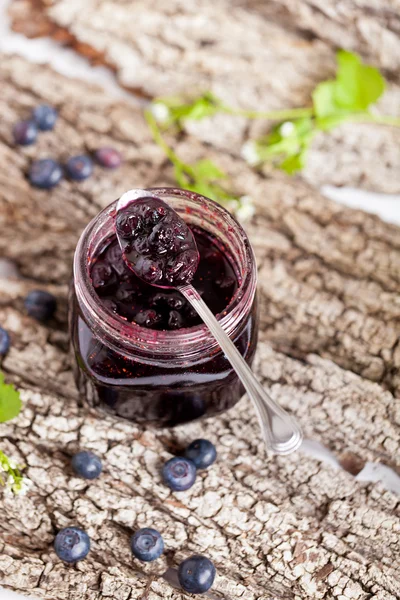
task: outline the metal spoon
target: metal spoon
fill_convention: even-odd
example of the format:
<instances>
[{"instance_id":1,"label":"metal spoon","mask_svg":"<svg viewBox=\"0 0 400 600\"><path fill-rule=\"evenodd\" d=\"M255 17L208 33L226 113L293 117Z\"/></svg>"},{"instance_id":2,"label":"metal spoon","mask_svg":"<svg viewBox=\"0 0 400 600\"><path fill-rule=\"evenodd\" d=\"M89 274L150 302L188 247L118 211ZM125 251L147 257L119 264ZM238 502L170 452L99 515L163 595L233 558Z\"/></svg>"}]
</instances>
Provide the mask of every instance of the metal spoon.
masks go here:
<instances>
[{"instance_id":1,"label":"metal spoon","mask_svg":"<svg viewBox=\"0 0 400 600\"><path fill-rule=\"evenodd\" d=\"M194 287L188 283L173 288L179 290L200 316L219 345L238 376L255 407L266 446L276 454L281 455L286 455L298 449L302 441L302 432L295 419L288 414L264 389L242 356ZM128 192L122 196L117 203L117 213L135 200L146 197L150 195L148 191L136 189ZM152 191L151 196L157 198L157 194ZM134 271L134 267L129 263L130 268Z\"/></svg>"}]
</instances>

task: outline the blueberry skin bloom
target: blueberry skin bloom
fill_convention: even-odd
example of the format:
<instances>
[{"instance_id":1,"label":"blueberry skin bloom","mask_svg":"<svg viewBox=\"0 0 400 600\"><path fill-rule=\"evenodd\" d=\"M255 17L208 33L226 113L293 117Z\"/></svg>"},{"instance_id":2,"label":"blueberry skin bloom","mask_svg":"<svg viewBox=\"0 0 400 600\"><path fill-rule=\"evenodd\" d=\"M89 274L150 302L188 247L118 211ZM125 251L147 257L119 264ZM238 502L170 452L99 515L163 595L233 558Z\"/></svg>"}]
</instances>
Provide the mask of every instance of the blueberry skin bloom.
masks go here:
<instances>
[{"instance_id":1,"label":"blueberry skin bloom","mask_svg":"<svg viewBox=\"0 0 400 600\"><path fill-rule=\"evenodd\" d=\"M28 315L33 317L40 321L45 321L49 319L54 315L56 308L56 298L48 292L43 290L32 290L26 297L24 302Z\"/></svg>"},{"instance_id":2,"label":"blueberry skin bloom","mask_svg":"<svg viewBox=\"0 0 400 600\"><path fill-rule=\"evenodd\" d=\"M160 557L164 550L164 542L162 536L157 530L150 528L142 528L135 533L131 538L131 547L133 555L142 561L149 562L153 561Z\"/></svg>"},{"instance_id":3,"label":"blueberry skin bloom","mask_svg":"<svg viewBox=\"0 0 400 600\"><path fill-rule=\"evenodd\" d=\"M7 331L1 327L0 328L0 357L6 355L10 347L10 337Z\"/></svg>"},{"instance_id":4,"label":"blueberry skin bloom","mask_svg":"<svg viewBox=\"0 0 400 600\"><path fill-rule=\"evenodd\" d=\"M42 104L34 108L32 112L32 116L39 129L43 131L47 131L53 129L58 117L58 114L55 108L46 104Z\"/></svg>"},{"instance_id":5,"label":"blueberry skin bloom","mask_svg":"<svg viewBox=\"0 0 400 600\"><path fill-rule=\"evenodd\" d=\"M86 557L90 549L90 539L86 532L76 527L68 527L59 531L54 542L54 548L57 555L60 559L68 563L74 563Z\"/></svg>"},{"instance_id":6,"label":"blueberry skin bloom","mask_svg":"<svg viewBox=\"0 0 400 600\"><path fill-rule=\"evenodd\" d=\"M214 445L209 441L205 439L198 439L189 444L184 453L185 457L193 461L197 469L204 469L208 467L215 462L217 455L216 449Z\"/></svg>"},{"instance_id":7,"label":"blueberry skin bloom","mask_svg":"<svg viewBox=\"0 0 400 600\"><path fill-rule=\"evenodd\" d=\"M98 456L93 453L89 451L81 451L74 455L72 459L72 467L76 474L86 479L92 480L98 478L102 471L102 464L101 460Z\"/></svg>"},{"instance_id":8,"label":"blueberry skin bloom","mask_svg":"<svg viewBox=\"0 0 400 600\"><path fill-rule=\"evenodd\" d=\"M52 159L41 159L32 162L29 173L29 179L32 185L44 189L49 189L57 185L63 177L63 171L59 163Z\"/></svg>"},{"instance_id":9,"label":"blueberry skin bloom","mask_svg":"<svg viewBox=\"0 0 400 600\"><path fill-rule=\"evenodd\" d=\"M174 457L166 462L163 467L162 472L163 479L166 485L173 491L184 491L190 488L194 484L196 477L196 468L194 463L190 460L184 457Z\"/></svg>"},{"instance_id":10,"label":"blueberry skin bloom","mask_svg":"<svg viewBox=\"0 0 400 600\"><path fill-rule=\"evenodd\" d=\"M92 174L93 170L93 165L92 160L87 156L83 155L79 155L70 158L66 164L66 170L70 178L77 181L82 181L88 178Z\"/></svg>"},{"instance_id":11,"label":"blueberry skin bloom","mask_svg":"<svg viewBox=\"0 0 400 600\"><path fill-rule=\"evenodd\" d=\"M215 566L213 564L208 558L200 555L194 555L181 563L178 569L178 577L181 587L187 592L195 594L201 594L209 590L212 586L215 578L216 572Z\"/></svg>"},{"instance_id":12,"label":"blueberry skin bloom","mask_svg":"<svg viewBox=\"0 0 400 600\"><path fill-rule=\"evenodd\" d=\"M14 125L13 132L14 141L20 145L30 145L34 143L37 137L38 131L36 124L32 121L28 120L24 120L19 122Z\"/></svg>"}]
</instances>

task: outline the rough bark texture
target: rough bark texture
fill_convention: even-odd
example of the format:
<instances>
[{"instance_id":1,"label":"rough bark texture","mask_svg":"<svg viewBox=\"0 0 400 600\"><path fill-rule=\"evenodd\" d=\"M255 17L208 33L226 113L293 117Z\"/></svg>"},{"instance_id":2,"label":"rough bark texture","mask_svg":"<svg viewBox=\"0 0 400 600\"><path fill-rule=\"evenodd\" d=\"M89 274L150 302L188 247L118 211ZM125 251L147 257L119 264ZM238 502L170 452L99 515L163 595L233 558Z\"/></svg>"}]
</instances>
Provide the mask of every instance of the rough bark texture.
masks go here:
<instances>
[{"instance_id":1,"label":"rough bark texture","mask_svg":"<svg viewBox=\"0 0 400 600\"><path fill-rule=\"evenodd\" d=\"M171 172L161 152L153 145L138 108L107 97L102 91L15 58L0 57L1 100L0 147L1 255L17 261L24 279L10 279L0 282L0 323L10 331L13 345L1 368L20 388L25 409L17 419L1 426L2 449L27 464L34 487L27 498L2 499L0 526L0 585L52 600L155 599L182 600L187 596L158 576L191 553L202 552L215 561L218 571L213 597L252 600L395 600L400 598L399 498L376 485L360 484L348 473L327 466L301 453L282 459L265 454L255 416L246 398L224 416L168 431L148 431L79 409L67 353L66 298L72 255L80 231L99 209L130 187L171 182ZM300 419L307 437L318 439L329 447L349 471L355 474L368 459L399 467L400 402L385 387L395 391L399 328L400 230L364 213L348 210L324 199L305 183L275 175L256 175L233 156L220 152L217 159L228 171L237 190L252 191L259 211L249 230L259 260L262 322L257 372L276 398ZM96 168L92 179L80 184L65 181L50 193L32 189L24 177L32 157L51 155L60 158L111 143L124 153L125 165L113 173ZM220 458L213 468L200 474L194 488L184 493L171 493L160 481L160 467L164 460L190 440L202 435L216 442ZM55 131L41 135L35 148L16 148L11 142L11 124L42 99L54 103L61 113ZM71 523L86 528L93 541L89 558L73 569L58 562L51 545L57 529ZM147 568L130 557L129 536L135 527L154 525L165 537L167 555ZM28 290L39 286L50 290L60 299L56 319L45 327L23 314L22 299ZM103 457L105 468L102 477L91 484L72 476L69 457L79 448L91 448ZM190 159L208 151L194 139L183 138L178 149Z\"/></svg>"},{"instance_id":2,"label":"rough bark texture","mask_svg":"<svg viewBox=\"0 0 400 600\"><path fill-rule=\"evenodd\" d=\"M290 14L291 28L280 22L280 14L288 3L306 13L309 2L267 2L244 8L223 0L217 3L210 0L151 0L128 1L88 0L82 12L80 0L55 0L48 2L33 0L17 0L10 6L15 29L31 36L50 35L72 46L95 62L112 66L122 86L151 97L177 94L186 95L211 90L228 104L237 107L270 110L310 105L312 91L316 84L332 75L335 62L334 49L320 39L304 34L303 25L297 26L295 7ZM353 124L340 127L333 135L321 135L313 146L304 177L313 184L355 185L390 193L400 192L400 130L388 127ZM267 132L265 122L250 125L243 117L220 116L187 125L190 133L216 147L237 155L246 137ZM337 15L345 22L355 14L353 27L342 26L354 43L337 34L334 44L363 51L370 58L369 46L357 43L356 24L361 22L362 8L342 1L334 12L326 7L325 20L332 18L331 26L324 29L327 33L337 29ZM394 83L381 103L381 109L385 114L399 115L400 89ZM383 58L375 61L386 66L389 49L378 34L369 37L367 25L363 36L379 47ZM388 19L396 29L397 19L382 6L381 20L368 16L367 20L382 28ZM314 29L317 34L319 9L316 5L310 20L315 14ZM390 56L400 56L396 47ZM261 13L267 10L267 18Z\"/></svg>"},{"instance_id":3,"label":"rough bark texture","mask_svg":"<svg viewBox=\"0 0 400 600\"><path fill-rule=\"evenodd\" d=\"M256 12L270 19L277 20L290 28L311 33L318 38L324 40L336 47L341 47L362 53L368 60L381 67L391 74L394 78L398 79L400 63L400 4L398 0L292 0L235 0L235 4Z\"/></svg>"}]
</instances>

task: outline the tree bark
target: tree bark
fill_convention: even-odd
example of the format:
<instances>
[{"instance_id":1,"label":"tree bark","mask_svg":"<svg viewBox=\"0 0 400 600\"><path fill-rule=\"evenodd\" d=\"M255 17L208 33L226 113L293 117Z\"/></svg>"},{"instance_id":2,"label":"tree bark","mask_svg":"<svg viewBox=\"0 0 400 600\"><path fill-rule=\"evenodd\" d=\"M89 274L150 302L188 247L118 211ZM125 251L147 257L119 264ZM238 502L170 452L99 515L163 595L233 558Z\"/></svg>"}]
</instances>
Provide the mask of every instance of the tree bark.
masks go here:
<instances>
[{"instance_id":1,"label":"tree bark","mask_svg":"<svg viewBox=\"0 0 400 600\"><path fill-rule=\"evenodd\" d=\"M246 398L224 416L169 430L150 431L79 408L69 363L66 324L66 298L73 251L82 228L100 209L130 187L172 183L172 172L162 153L152 143L140 110L129 103L113 99L100 90L16 58L0 57L0 109L1 255L16 261L24 278L2 280L0 287L0 322L11 334L12 346L1 367L22 392L23 410L18 418L0 426L1 448L27 465L26 473L35 484L28 497L2 500L0 526L0 585L51 600L158 599L182 600L188 596L170 586L171 575L159 576L191 553L204 553L216 562L218 574L213 592L215 598L257 600L354 600L395 600L400 598L398 532L400 528L399 498L377 485L360 483L353 477L369 459L399 468L400 402L393 393L398 385L395 366L399 321L398 295L400 230L362 212L346 209L324 199L305 183L278 175L256 174L229 154L207 148L185 135L175 146L189 161L205 153L227 169L236 190L251 193L257 204L257 216L248 229L258 257L260 271L261 335L256 370L275 398L300 419L307 437L319 440L333 452L348 472L331 467L301 453L281 459L265 453L254 412ZM92 179L78 184L66 180L49 193L30 188L25 176L31 159L49 155L62 160L74 153L91 151L102 145L112 145L122 151L126 162L117 172L96 168ZM199 474L195 487L183 493L172 493L160 482L161 463L197 436L215 441L220 456L214 467ZM55 104L61 113L55 131L41 134L35 147L17 148L11 142L11 125L42 100ZM75 568L65 567L56 557L51 544L59 528L73 524L86 528L92 540L91 554ZM148 567L133 560L129 548L129 534L141 526L154 526L165 536L166 556ZM28 290L40 287L56 293L59 307L55 319L45 327L25 315L22 300ZM104 458L104 475L90 483L72 476L69 457L80 448L90 448Z\"/></svg>"},{"instance_id":2,"label":"tree bark","mask_svg":"<svg viewBox=\"0 0 400 600\"><path fill-rule=\"evenodd\" d=\"M236 5L243 7L283 24L290 28L311 33L316 37L325 41L331 45L348 49L360 53L369 61L384 69L395 79L399 79L400 55L400 4L398 0L342 0L338 2L317 0L237 0Z\"/></svg>"},{"instance_id":3,"label":"tree bark","mask_svg":"<svg viewBox=\"0 0 400 600\"><path fill-rule=\"evenodd\" d=\"M192 95L210 90L232 107L266 110L311 106L311 93L319 82L330 78L334 74L336 46L344 46L364 52L367 59L378 54L383 60L377 64L387 66L389 49L392 66L396 70L398 39L395 35L398 19L385 5L380 9L364 11L348 1L339 3L338 8L326 7L325 11L317 3L291 1L254 3L248 0L245 9L226 1L190 0L116 2L101 0L88 0L82 12L79 0L55 0L50 3L39 0L18 0L10 5L15 29L31 36L46 34L69 44L95 62L111 66L123 86L149 97L171 95ZM321 134L312 147L304 174L305 179L314 185L329 184L358 186L389 193L400 193L400 129L359 123L340 127L332 134ZM244 140L266 133L270 124L264 121L250 124L244 117L219 116L186 125L189 133L221 150L239 155ZM400 89L394 82L380 104L380 110L389 115L399 115ZM303 20L296 21L299 12L307 15L307 29L314 31L313 38L305 34ZM282 10L288 15L290 26L280 16ZM396 41L388 44L381 30ZM371 23L379 30L370 36ZM338 34L338 26L347 36ZM348 23L354 15L354 26ZM394 31L383 29L386 24ZM334 48L325 42L333 41ZM325 32L318 36L319 29Z\"/></svg>"}]
</instances>

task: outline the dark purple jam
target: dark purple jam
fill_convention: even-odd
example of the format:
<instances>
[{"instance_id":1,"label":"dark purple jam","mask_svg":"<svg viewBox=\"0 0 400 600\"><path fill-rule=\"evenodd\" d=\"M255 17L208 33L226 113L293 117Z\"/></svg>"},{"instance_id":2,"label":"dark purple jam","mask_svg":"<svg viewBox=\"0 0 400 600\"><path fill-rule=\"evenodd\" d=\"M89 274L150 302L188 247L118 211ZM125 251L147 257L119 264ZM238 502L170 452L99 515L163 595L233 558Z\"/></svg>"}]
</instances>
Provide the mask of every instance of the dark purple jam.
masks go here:
<instances>
[{"instance_id":1,"label":"dark purple jam","mask_svg":"<svg viewBox=\"0 0 400 600\"><path fill-rule=\"evenodd\" d=\"M70 324L72 344L75 354L75 377L82 396L88 404L137 423L156 426L170 426L219 413L233 406L243 394L243 389L229 362L218 348L203 351L199 340L198 355L176 362L174 358L179 342L171 344L171 354L161 356L147 352L145 360L139 355L131 355L121 341L121 348L109 347L95 331L88 326L78 304L73 286L70 307ZM175 334L179 337L181 328L191 328L203 322L178 291L171 289L159 289L142 281L124 263L121 250L115 236L106 240L90 266L91 281L102 304L110 314L121 318L121 338L124 326L131 322L154 331L154 337ZM226 248L202 229L192 228L201 260L192 282L214 314L223 313L238 289L239 281ZM250 309L241 317L233 340L248 364L252 364L257 342L257 309L255 299Z\"/></svg>"},{"instance_id":2,"label":"dark purple jam","mask_svg":"<svg viewBox=\"0 0 400 600\"><path fill-rule=\"evenodd\" d=\"M176 287L182 284L188 283L192 280L198 266L199 256L194 237L190 228L176 212L163 201L154 197L144 197L131 202L119 211L116 217L116 232L119 243L123 251L124 260L135 274L144 281L154 286L166 288Z\"/></svg>"},{"instance_id":3,"label":"dark purple jam","mask_svg":"<svg viewBox=\"0 0 400 600\"><path fill-rule=\"evenodd\" d=\"M91 277L94 288L108 310L121 316L124 320L135 323L141 326L161 330L167 330L192 327L201 323L201 319L180 292L172 289L158 289L138 278L124 262L119 244L114 236L91 266ZM200 256L200 262L192 282L214 314L221 313L228 305L238 286L237 277L226 255L205 231L198 229L193 230Z\"/></svg>"}]
</instances>

